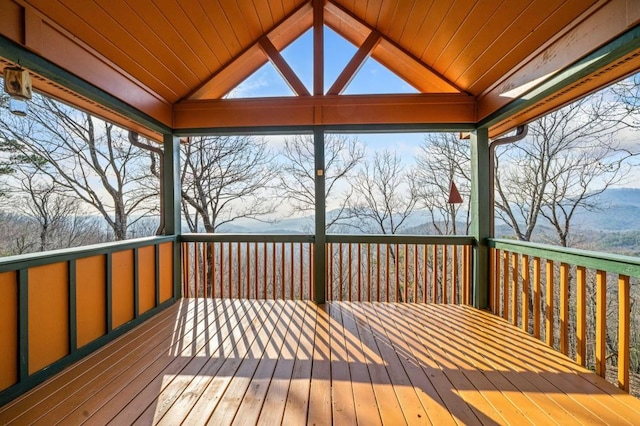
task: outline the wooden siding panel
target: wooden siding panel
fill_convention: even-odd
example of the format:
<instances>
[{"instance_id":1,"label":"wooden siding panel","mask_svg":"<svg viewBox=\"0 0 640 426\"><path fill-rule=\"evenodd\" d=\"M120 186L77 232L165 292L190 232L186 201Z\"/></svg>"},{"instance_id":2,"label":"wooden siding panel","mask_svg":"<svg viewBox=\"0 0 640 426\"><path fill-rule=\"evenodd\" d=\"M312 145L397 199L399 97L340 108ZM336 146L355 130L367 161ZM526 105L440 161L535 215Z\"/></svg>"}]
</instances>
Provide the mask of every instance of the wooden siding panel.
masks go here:
<instances>
[{"instance_id":1,"label":"wooden siding panel","mask_svg":"<svg viewBox=\"0 0 640 426\"><path fill-rule=\"evenodd\" d=\"M69 306L68 265L65 261L49 265L30 268L28 280L28 316L29 356L29 375L36 372L67 355L69 351Z\"/></svg>"},{"instance_id":2,"label":"wooden siding panel","mask_svg":"<svg viewBox=\"0 0 640 426\"><path fill-rule=\"evenodd\" d=\"M134 254L132 250L117 252L112 254L112 276L113 308L113 323L112 328L116 328L134 318Z\"/></svg>"},{"instance_id":3,"label":"wooden siding panel","mask_svg":"<svg viewBox=\"0 0 640 426\"><path fill-rule=\"evenodd\" d=\"M141 314L155 307L155 249L152 245L148 247L143 247L138 250L138 274L139 296L139 301L138 312Z\"/></svg>"},{"instance_id":4,"label":"wooden siding panel","mask_svg":"<svg viewBox=\"0 0 640 426\"><path fill-rule=\"evenodd\" d=\"M18 382L18 293L17 272L5 272L0 274L0 391Z\"/></svg>"},{"instance_id":5,"label":"wooden siding panel","mask_svg":"<svg viewBox=\"0 0 640 426\"><path fill-rule=\"evenodd\" d=\"M160 303L167 301L173 296L173 242L160 244L159 249L159 268L160 274L159 278L160 282L160 293L159 297Z\"/></svg>"},{"instance_id":6,"label":"wooden siding panel","mask_svg":"<svg viewBox=\"0 0 640 426\"><path fill-rule=\"evenodd\" d=\"M77 318L77 344L79 348L96 339L106 333L106 259L104 255L85 258L76 260Z\"/></svg>"}]
</instances>

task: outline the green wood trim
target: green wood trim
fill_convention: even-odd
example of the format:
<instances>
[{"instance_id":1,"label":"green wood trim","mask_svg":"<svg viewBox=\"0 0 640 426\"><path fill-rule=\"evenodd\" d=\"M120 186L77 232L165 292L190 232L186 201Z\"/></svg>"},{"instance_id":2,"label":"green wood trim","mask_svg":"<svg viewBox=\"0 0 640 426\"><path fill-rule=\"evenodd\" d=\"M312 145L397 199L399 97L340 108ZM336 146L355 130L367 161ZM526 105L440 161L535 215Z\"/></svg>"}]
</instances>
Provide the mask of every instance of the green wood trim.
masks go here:
<instances>
[{"instance_id":1,"label":"green wood trim","mask_svg":"<svg viewBox=\"0 0 640 426\"><path fill-rule=\"evenodd\" d=\"M472 235L477 242L472 252L472 302L474 307L485 310L489 305L489 252L486 240L491 236L491 226L490 219L491 215L490 178L490 154L488 128L480 128L470 134L471 149L471 169L472 174L471 183L471 222Z\"/></svg>"},{"instance_id":2,"label":"green wood trim","mask_svg":"<svg viewBox=\"0 0 640 426\"><path fill-rule=\"evenodd\" d=\"M70 260L99 255L158 244L171 241L176 241L177 236L159 236L155 237L149 237L124 241L106 243L73 248L49 251L45 252L14 256L0 258L0 272L12 271L27 268L60 262L65 262Z\"/></svg>"},{"instance_id":3,"label":"green wood trim","mask_svg":"<svg viewBox=\"0 0 640 426\"><path fill-rule=\"evenodd\" d=\"M154 264L155 272L154 274L155 280L154 284L155 288L155 299L154 306L160 306L160 264L159 266L160 260L160 248L157 243L154 247Z\"/></svg>"},{"instance_id":4,"label":"green wood trim","mask_svg":"<svg viewBox=\"0 0 640 426\"><path fill-rule=\"evenodd\" d=\"M313 131L314 149L315 213L314 269L314 277L315 287L313 299L318 304L324 304L326 300L326 225L326 205L325 172L324 131L324 127L316 126Z\"/></svg>"},{"instance_id":5,"label":"green wood trim","mask_svg":"<svg viewBox=\"0 0 640 426\"><path fill-rule=\"evenodd\" d=\"M313 243L315 239L314 235L292 234L230 234L218 233L210 234L190 233L180 235L180 242L246 242L244 243L254 242L299 243Z\"/></svg>"},{"instance_id":6,"label":"green wood trim","mask_svg":"<svg viewBox=\"0 0 640 426\"><path fill-rule=\"evenodd\" d=\"M140 291L139 286L139 269L140 271L139 262L139 252L136 247L134 250L134 274L133 281L134 289L133 287L134 293L134 302L133 300L134 308L134 318L138 318L139 316Z\"/></svg>"},{"instance_id":7,"label":"green wood trim","mask_svg":"<svg viewBox=\"0 0 640 426\"><path fill-rule=\"evenodd\" d=\"M18 272L18 304L19 302L18 313L19 322L18 325L18 336L19 340L18 345L18 369L19 383L24 381L29 375L29 341L28 324L29 320L28 311L28 298L29 294L28 287L28 269L20 269Z\"/></svg>"},{"instance_id":8,"label":"green wood trim","mask_svg":"<svg viewBox=\"0 0 640 426\"><path fill-rule=\"evenodd\" d=\"M533 88L479 122L477 127L490 127L554 94L585 77L617 61L640 47L640 26L636 26L607 44L562 70L546 81Z\"/></svg>"},{"instance_id":9,"label":"green wood trim","mask_svg":"<svg viewBox=\"0 0 640 426\"><path fill-rule=\"evenodd\" d=\"M69 352L71 353L77 350L77 292L76 269L76 259L71 259L68 264L69 295Z\"/></svg>"},{"instance_id":10,"label":"green wood trim","mask_svg":"<svg viewBox=\"0 0 640 426\"><path fill-rule=\"evenodd\" d=\"M177 299L170 299L159 306L148 311L142 314L137 318L124 324L107 334L89 343L43 369L29 376L20 374L20 381L16 384L0 392L0 406L8 403L29 390L53 376L67 367L80 360L101 347L114 340L175 303ZM23 351L21 338L21 353ZM25 371L28 373L28 364ZM26 345L24 349L29 349ZM29 361L25 357L25 362Z\"/></svg>"},{"instance_id":11,"label":"green wood trim","mask_svg":"<svg viewBox=\"0 0 640 426\"><path fill-rule=\"evenodd\" d=\"M16 63L54 82L94 101L124 116L128 117L146 127L160 133L170 131L169 127L158 120L124 102L112 95L96 87L53 63L30 51L0 34L0 56Z\"/></svg>"},{"instance_id":12,"label":"green wood trim","mask_svg":"<svg viewBox=\"0 0 640 426\"><path fill-rule=\"evenodd\" d=\"M489 239L489 246L496 249L512 252L575 265L598 270L640 278L640 258L613 254L576 249L514 240L502 239Z\"/></svg>"},{"instance_id":13,"label":"green wood trim","mask_svg":"<svg viewBox=\"0 0 640 426\"><path fill-rule=\"evenodd\" d=\"M111 332L113 328L113 262L112 253L106 253L105 269L106 299L106 323L107 333Z\"/></svg>"},{"instance_id":14,"label":"green wood trim","mask_svg":"<svg viewBox=\"0 0 640 426\"><path fill-rule=\"evenodd\" d=\"M431 235L427 236L415 235L404 235L400 234L386 235L382 234L376 235L361 235L339 234L326 234L326 243L348 243L353 244L358 243L381 244L419 244L442 245L457 245L455 246L475 245L475 238L472 236L449 236Z\"/></svg>"}]
</instances>

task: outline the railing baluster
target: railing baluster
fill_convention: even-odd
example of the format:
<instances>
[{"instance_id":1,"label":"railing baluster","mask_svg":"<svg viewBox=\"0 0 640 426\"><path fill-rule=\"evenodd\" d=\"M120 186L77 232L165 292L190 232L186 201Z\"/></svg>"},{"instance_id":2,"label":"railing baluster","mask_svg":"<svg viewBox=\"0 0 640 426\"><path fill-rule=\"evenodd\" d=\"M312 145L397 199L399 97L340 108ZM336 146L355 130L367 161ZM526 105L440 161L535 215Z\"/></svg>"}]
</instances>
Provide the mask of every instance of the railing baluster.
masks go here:
<instances>
[{"instance_id":1,"label":"railing baluster","mask_svg":"<svg viewBox=\"0 0 640 426\"><path fill-rule=\"evenodd\" d=\"M452 248L452 266L451 277L452 285L451 304L457 304L458 290L457 292L458 270L458 255L457 257L458 248L455 244Z\"/></svg>"},{"instance_id":2,"label":"railing baluster","mask_svg":"<svg viewBox=\"0 0 640 426\"><path fill-rule=\"evenodd\" d=\"M466 245L464 247L464 277L463 281L464 285L464 304L469 305L471 304L471 247Z\"/></svg>"},{"instance_id":3,"label":"railing baluster","mask_svg":"<svg viewBox=\"0 0 640 426\"><path fill-rule=\"evenodd\" d=\"M286 278L285 256L285 244L283 243L279 243L281 250L281 296L282 300L286 300L286 283L285 276Z\"/></svg>"},{"instance_id":4,"label":"railing baluster","mask_svg":"<svg viewBox=\"0 0 640 426\"><path fill-rule=\"evenodd\" d=\"M432 287L433 298L432 303L436 304L437 302L438 290L437 286L438 278L438 256L437 258L438 250L438 245L433 245L433 249L432 278Z\"/></svg>"},{"instance_id":5,"label":"railing baluster","mask_svg":"<svg viewBox=\"0 0 640 426\"><path fill-rule=\"evenodd\" d=\"M586 364L586 268L582 266L578 266L576 269L576 300L577 306L576 311L576 362L583 366Z\"/></svg>"},{"instance_id":6,"label":"railing baluster","mask_svg":"<svg viewBox=\"0 0 640 426\"><path fill-rule=\"evenodd\" d=\"M272 254L272 266L271 264L272 270L272 299L276 299L277 297L277 260L276 243L272 242L271 246Z\"/></svg>"},{"instance_id":7,"label":"railing baluster","mask_svg":"<svg viewBox=\"0 0 640 426\"><path fill-rule=\"evenodd\" d=\"M237 288L238 294L238 298L242 298L242 287L243 289L242 282L242 273L241 275L242 259L240 242L236 243L237 265L237 280L238 290Z\"/></svg>"},{"instance_id":8,"label":"railing baluster","mask_svg":"<svg viewBox=\"0 0 640 426\"><path fill-rule=\"evenodd\" d=\"M496 261L496 255L497 249L493 248L489 248L489 293L490 309L493 314L497 314L497 304L496 279L498 268L498 264Z\"/></svg>"},{"instance_id":9,"label":"railing baluster","mask_svg":"<svg viewBox=\"0 0 640 426\"><path fill-rule=\"evenodd\" d=\"M444 244L442 248L442 281L441 279L442 285L442 303L447 305L448 301L447 295L448 291L448 245Z\"/></svg>"},{"instance_id":10,"label":"railing baluster","mask_svg":"<svg viewBox=\"0 0 640 426\"><path fill-rule=\"evenodd\" d=\"M308 253L309 270L309 274L308 299L311 300L312 298L312 294L316 285L323 285L326 283L316 283L314 280L314 273L315 265L313 261L314 245L310 243Z\"/></svg>"},{"instance_id":11,"label":"railing baluster","mask_svg":"<svg viewBox=\"0 0 640 426\"><path fill-rule=\"evenodd\" d=\"M534 337L540 339L540 322L541 292L541 259L538 257L534 257L533 274L533 284L534 288L533 295L533 329Z\"/></svg>"},{"instance_id":12,"label":"railing baluster","mask_svg":"<svg viewBox=\"0 0 640 426\"><path fill-rule=\"evenodd\" d=\"M362 287L362 248L361 243L358 243L358 250L357 279L357 285L358 289L357 294L358 294L357 299L357 301L362 301L361 287ZM368 261L367 264L368 266Z\"/></svg>"},{"instance_id":13,"label":"railing baluster","mask_svg":"<svg viewBox=\"0 0 640 426\"><path fill-rule=\"evenodd\" d=\"M427 304L428 282L428 245L424 243L423 248L423 303Z\"/></svg>"},{"instance_id":14,"label":"railing baluster","mask_svg":"<svg viewBox=\"0 0 640 426\"><path fill-rule=\"evenodd\" d=\"M399 258L399 248L398 244L395 244L394 257L394 262L395 284L395 302L398 302L400 298L400 279L399 281L400 276L399 267L400 267Z\"/></svg>"},{"instance_id":15,"label":"railing baluster","mask_svg":"<svg viewBox=\"0 0 640 426\"><path fill-rule=\"evenodd\" d=\"M404 300L402 300L406 303L409 302L408 295L408 268L409 264L408 249L408 244L404 244Z\"/></svg>"},{"instance_id":16,"label":"railing baluster","mask_svg":"<svg viewBox=\"0 0 640 426\"><path fill-rule=\"evenodd\" d=\"M201 243L202 247L203 255L203 298L207 298L207 281L208 276L207 272L208 266L207 251L207 247L206 243Z\"/></svg>"},{"instance_id":17,"label":"railing baluster","mask_svg":"<svg viewBox=\"0 0 640 426\"><path fill-rule=\"evenodd\" d=\"M299 273L300 279L298 298L303 300L304 280L304 257L303 244L299 242L299 253L300 263L299 267L300 275Z\"/></svg>"},{"instance_id":18,"label":"railing baluster","mask_svg":"<svg viewBox=\"0 0 640 426\"><path fill-rule=\"evenodd\" d=\"M210 249L211 253L211 278L210 276L211 284L211 297L214 298L216 297L215 286L216 258L215 253L216 255L215 247L216 243L211 243Z\"/></svg>"},{"instance_id":19,"label":"railing baluster","mask_svg":"<svg viewBox=\"0 0 640 426\"><path fill-rule=\"evenodd\" d=\"M294 300L294 284L295 278L294 257L294 244L292 241L290 244L290 300Z\"/></svg>"},{"instance_id":20,"label":"railing baluster","mask_svg":"<svg viewBox=\"0 0 640 426\"><path fill-rule=\"evenodd\" d=\"M545 341L548 346L553 346L554 338L553 326L554 306L554 268L552 260L546 260L546 292L545 297L546 301L545 324Z\"/></svg>"},{"instance_id":21,"label":"railing baluster","mask_svg":"<svg viewBox=\"0 0 640 426\"><path fill-rule=\"evenodd\" d=\"M595 350L596 364L596 373L603 377L605 376L606 368L606 284L607 280L605 271L598 270L596 273L596 346Z\"/></svg>"},{"instance_id":22,"label":"railing baluster","mask_svg":"<svg viewBox=\"0 0 640 426\"><path fill-rule=\"evenodd\" d=\"M333 295L333 277L334 273L333 256L333 246L332 242L329 246L327 255L329 259L328 258L329 269L328 286L329 300L334 300Z\"/></svg>"},{"instance_id":23,"label":"railing baluster","mask_svg":"<svg viewBox=\"0 0 640 426\"><path fill-rule=\"evenodd\" d=\"M225 243L220 243L220 288L221 298L225 298L224 285L224 266L225 262L224 261Z\"/></svg>"},{"instance_id":24,"label":"railing baluster","mask_svg":"<svg viewBox=\"0 0 640 426\"><path fill-rule=\"evenodd\" d=\"M348 278L347 276L348 282L348 301L351 301L352 293L352 244L348 242Z\"/></svg>"},{"instance_id":25,"label":"railing baluster","mask_svg":"<svg viewBox=\"0 0 640 426\"><path fill-rule=\"evenodd\" d=\"M417 304L418 290L418 248L417 244L414 244L413 247L414 258L413 259L413 269L414 273L413 282L413 302Z\"/></svg>"},{"instance_id":26,"label":"railing baluster","mask_svg":"<svg viewBox=\"0 0 640 426\"><path fill-rule=\"evenodd\" d=\"M268 273L267 269L268 265L268 259L267 255L268 253L267 246L267 242L264 242L263 245L263 299L266 300L267 298L267 289Z\"/></svg>"},{"instance_id":27,"label":"railing baluster","mask_svg":"<svg viewBox=\"0 0 640 426\"><path fill-rule=\"evenodd\" d=\"M386 243L386 272L385 270L386 278L386 302L389 302L389 298L390 286L389 282L390 280L390 245Z\"/></svg>"},{"instance_id":28,"label":"railing baluster","mask_svg":"<svg viewBox=\"0 0 640 426\"><path fill-rule=\"evenodd\" d=\"M251 290L250 292L251 284L251 263L250 250L250 243L245 243L246 247L246 263L247 267L246 286L246 296L247 298L251 298Z\"/></svg>"},{"instance_id":29,"label":"railing baluster","mask_svg":"<svg viewBox=\"0 0 640 426\"><path fill-rule=\"evenodd\" d=\"M528 332L529 326L529 298L530 276L530 264L528 255L522 255L522 265L521 269L522 277L521 309L521 326L523 331Z\"/></svg>"},{"instance_id":30,"label":"railing baluster","mask_svg":"<svg viewBox=\"0 0 640 426\"><path fill-rule=\"evenodd\" d=\"M503 258L503 265L502 270L503 278L502 293L503 297L502 310L503 318L508 321L509 307L509 289L508 285L509 281L509 252L504 251L502 252Z\"/></svg>"},{"instance_id":31,"label":"railing baluster","mask_svg":"<svg viewBox=\"0 0 640 426\"><path fill-rule=\"evenodd\" d=\"M339 277L338 281L339 289L339 301L343 301L343 251L343 247L342 243L339 243Z\"/></svg>"},{"instance_id":32,"label":"railing baluster","mask_svg":"<svg viewBox=\"0 0 640 426\"><path fill-rule=\"evenodd\" d=\"M518 254L514 252L515 253L511 253L511 269L510 273L511 279L511 321L513 325L517 326L518 322L518 283L519 279L518 264Z\"/></svg>"},{"instance_id":33,"label":"railing baluster","mask_svg":"<svg viewBox=\"0 0 640 426\"><path fill-rule=\"evenodd\" d=\"M628 275L619 275L618 280L618 328L619 332L618 337L618 387L627 392L629 391L629 378L630 356L630 280Z\"/></svg>"},{"instance_id":34,"label":"railing baluster","mask_svg":"<svg viewBox=\"0 0 640 426\"><path fill-rule=\"evenodd\" d=\"M568 354L568 338L569 306L569 265L565 263L561 263L560 268L560 348L562 353L566 355Z\"/></svg>"},{"instance_id":35,"label":"railing baluster","mask_svg":"<svg viewBox=\"0 0 640 426\"><path fill-rule=\"evenodd\" d=\"M381 256L380 243L376 243L376 269L377 279L376 283L377 297L376 301L380 301L381 273L380 275L381 269ZM371 278L370 274L368 279L369 295L369 301L371 301L372 295L371 286L372 286L371 282ZM370 246L369 249L369 259L371 259L370 252Z\"/></svg>"}]
</instances>

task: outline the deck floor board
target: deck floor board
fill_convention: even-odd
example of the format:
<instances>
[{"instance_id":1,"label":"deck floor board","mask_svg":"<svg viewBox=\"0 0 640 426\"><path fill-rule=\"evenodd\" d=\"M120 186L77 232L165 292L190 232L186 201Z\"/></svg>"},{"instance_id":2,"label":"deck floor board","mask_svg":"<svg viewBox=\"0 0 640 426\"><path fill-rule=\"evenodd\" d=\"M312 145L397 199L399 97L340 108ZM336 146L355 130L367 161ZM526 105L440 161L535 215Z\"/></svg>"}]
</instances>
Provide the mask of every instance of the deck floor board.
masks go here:
<instances>
[{"instance_id":1,"label":"deck floor board","mask_svg":"<svg viewBox=\"0 0 640 426\"><path fill-rule=\"evenodd\" d=\"M78 424L235 424L239 425L318 424L452 424L640 424L640 402L497 316L465 306L366 302L332 302L320 307L308 301L185 299L0 409L0 424L51 423Z\"/></svg>"}]
</instances>

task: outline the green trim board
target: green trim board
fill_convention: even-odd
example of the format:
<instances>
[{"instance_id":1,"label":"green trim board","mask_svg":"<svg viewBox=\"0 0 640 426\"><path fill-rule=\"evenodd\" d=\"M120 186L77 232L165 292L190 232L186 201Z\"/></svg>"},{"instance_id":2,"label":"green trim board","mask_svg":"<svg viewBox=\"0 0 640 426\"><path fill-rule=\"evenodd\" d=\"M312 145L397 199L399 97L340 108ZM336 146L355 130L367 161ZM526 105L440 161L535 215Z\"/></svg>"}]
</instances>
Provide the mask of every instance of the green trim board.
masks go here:
<instances>
[{"instance_id":1,"label":"green trim board","mask_svg":"<svg viewBox=\"0 0 640 426\"><path fill-rule=\"evenodd\" d=\"M265 242L270 243L274 242L287 243L313 243L315 239L314 235L298 234L237 234L215 233L208 234L202 233L188 233L186 234L181 234L179 238L180 242L239 242L243 243L258 242Z\"/></svg>"},{"instance_id":2,"label":"green trim board","mask_svg":"<svg viewBox=\"0 0 640 426\"><path fill-rule=\"evenodd\" d=\"M613 254L576 249L514 240L492 238L488 240L489 247L514 253L517 253L554 261L564 263L587 267L587 268L640 278L640 258Z\"/></svg>"},{"instance_id":3,"label":"green trim board","mask_svg":"<svg viewBox=\"0 0 640 426\"><path fill-rule=\"evenodd\" d=\"M441 245L472 246L476 245L476 239L472 236L466 236L414 235L395 234L391 235L380 234L376 235L369 235L331 234L326 234L326 243L341 243L354 244L358 243L381 244L418 244Z\"/></svg>"},{"instance_id":4,"label":"green trim board","mask_svg":"<svg viewBox=\"0 0 640 426\"><path fill-rule=\"evenodd\" d=\"M171 130L168 126L104 91L49 61L26 49L0 34L0 56L20 65L56 83L92 100L93 101L129 118L150 129L161 133L165 133Z\"/></svg>"},{"instance_id":5,"label":"green trim board","mask_svg":"<svg viewBox=\"0 0 640 426\"><path fill-rule=\"evenodd\" d=\"M486 117L478 123L478 127L490 127L539 102L600 69L606 67L632 52L640 48L640 26L636 26L630 30L580 60L560 71L548 79L524 93L505 106Z\"/></svg>"},{"instance_id":6,"label":"green trim board","mask_svg":"<svg viewBox=\"0 0 640 426\"><path fill-rule=\"evenodd\" d=\"M170 242L177 242L177 236L156 236L123 241L113 242L51 251L6 257L0 257L0 272L11 271L65 261L120 251Z\"/></svg>"}]
</instances>

